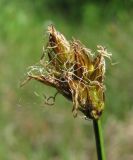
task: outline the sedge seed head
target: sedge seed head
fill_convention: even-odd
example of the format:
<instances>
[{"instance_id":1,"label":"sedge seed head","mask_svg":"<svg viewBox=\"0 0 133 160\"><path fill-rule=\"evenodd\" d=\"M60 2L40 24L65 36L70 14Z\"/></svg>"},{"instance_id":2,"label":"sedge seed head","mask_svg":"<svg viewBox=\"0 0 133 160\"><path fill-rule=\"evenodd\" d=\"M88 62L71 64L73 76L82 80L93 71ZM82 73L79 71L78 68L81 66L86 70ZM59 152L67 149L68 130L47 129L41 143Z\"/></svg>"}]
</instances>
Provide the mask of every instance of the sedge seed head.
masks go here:
<instances>
[{"instance_id":1,"label":"sedge seed head","mask_svg":"<svg viewBox=\"0 0 133 160\"><path fill-rule=\"evenodd\" d=\"M73 102L73 107L72 111L75 118L80 110L87 117L93 119L98 119L101 115L104 109L105 96L104 95L105 90L104 79L106 67L105 64L105 57L111 58L111 54L108 53L106 48L101 46L97 46L97 53L95 57L89 48L88 50L80 41L76 40L69 41L51 25L48 28L48 33L49 37L47 46L45 47L43 55L40 62L39 67L35 66L31 68L27 75L28 75L28 80L34 79L41 82L46 85L56 88L58 92ZM36 73L34 71L36 67Z\"/></svg>"}]
</instances>

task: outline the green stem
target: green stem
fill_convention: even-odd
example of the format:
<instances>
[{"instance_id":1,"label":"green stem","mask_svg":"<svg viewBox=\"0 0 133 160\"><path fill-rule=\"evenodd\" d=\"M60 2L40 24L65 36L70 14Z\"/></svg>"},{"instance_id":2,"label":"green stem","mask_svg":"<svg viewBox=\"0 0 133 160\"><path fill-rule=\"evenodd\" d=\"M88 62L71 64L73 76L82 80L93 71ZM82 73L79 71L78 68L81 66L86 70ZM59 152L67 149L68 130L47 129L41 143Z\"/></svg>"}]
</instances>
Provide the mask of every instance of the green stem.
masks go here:
<instances>
[{"instance_id":1,"label":"green stem","mask_svg":"<svg viewBox=\"0 0 133 160\"><path fill-rule=\"evenodd\" d=\"M104 145L102 131L101 124L100 120L93 120L93 125L95 134L96 146L97 150L97 154L98 160L105 160L105 158Z\"/></svg>"}]
</instances>

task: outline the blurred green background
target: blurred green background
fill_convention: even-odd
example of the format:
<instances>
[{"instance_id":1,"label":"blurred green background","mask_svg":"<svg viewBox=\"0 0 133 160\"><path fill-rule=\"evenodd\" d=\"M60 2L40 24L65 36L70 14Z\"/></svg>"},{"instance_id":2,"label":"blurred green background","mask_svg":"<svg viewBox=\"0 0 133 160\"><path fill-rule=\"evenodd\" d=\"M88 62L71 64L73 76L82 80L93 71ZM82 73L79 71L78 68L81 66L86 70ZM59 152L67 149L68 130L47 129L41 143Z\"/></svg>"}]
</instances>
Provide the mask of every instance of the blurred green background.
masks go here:
<instances>
[{"instance_id":1,"label":"blurred green background","mask_svg":"<svg viewBox=\"0 0 133 160\"><path fill-rule=\"evenodd\" d=\"M96 155L95 142L92 125L92 121L86 121L79 117L74 119L71 112L72 107L72 103L66 100L63 96L59 95L54 106L45 106L44 101L43 94L49 96L53 95L56 91L50 87L44 86L38 82L32 81L21 89L19 86L20 82L23 81L28 66L32 65L39 61L42 54L42 46L46 43L47 39L45 33L48 25L52 24L69 39L73 37L79 39L89 48L91 48L95 53L96 45L99 44L106 46L109 52L113 53L113 62L119 62L112 67L107 59L106 86L106 108L102 118L105 141L105 149L108 160L132 160L133 158L133 109L133 86L132 82L133 76L132 69L133 65L133 0L89 0L57 0L53 1L45 0L30 0L24 1L14 0L10 1L2 0L0 2L0 71L0 130L0 160L82 160L96 160Z\"/></svg>"}]
</instances>

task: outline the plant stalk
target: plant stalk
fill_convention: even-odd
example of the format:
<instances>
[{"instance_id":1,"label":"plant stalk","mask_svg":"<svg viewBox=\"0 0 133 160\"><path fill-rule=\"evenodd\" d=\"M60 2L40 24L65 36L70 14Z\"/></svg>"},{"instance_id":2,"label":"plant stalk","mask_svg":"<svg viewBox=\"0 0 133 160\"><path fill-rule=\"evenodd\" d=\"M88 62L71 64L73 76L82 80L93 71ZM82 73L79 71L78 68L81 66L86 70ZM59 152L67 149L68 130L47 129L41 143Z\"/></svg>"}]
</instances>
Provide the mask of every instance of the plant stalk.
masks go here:
<instances>
[{"instance_id":1,"label":"plant stalk","mask_svg":"<svg viewBox=\"0 0 133 160\"><path fill-rule=\"evenodd\" d=\"M103 136L102 131L101 124L100 120L93 120L93 124L95 135L96 146L97 150L97 154L98 160L105 160L105 154L104 147Z\"/></svg>"}]
</instances>

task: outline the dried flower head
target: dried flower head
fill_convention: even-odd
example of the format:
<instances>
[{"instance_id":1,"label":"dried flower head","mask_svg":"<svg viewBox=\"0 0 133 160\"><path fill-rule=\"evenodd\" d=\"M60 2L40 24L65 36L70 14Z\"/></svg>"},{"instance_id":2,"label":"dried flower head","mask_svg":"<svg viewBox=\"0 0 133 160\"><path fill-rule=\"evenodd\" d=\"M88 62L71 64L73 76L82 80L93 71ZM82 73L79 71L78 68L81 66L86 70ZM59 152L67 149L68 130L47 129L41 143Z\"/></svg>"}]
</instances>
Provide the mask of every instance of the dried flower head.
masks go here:
<instances>
[{"instance_id":1,"label":"dried flower head","mask_svg":"<svg viewBox=\"0 0 133 160\"><path fill-rule=\"evenodd\" d=\"M106 70L105 63L105 57L111 58L111 56L103 46L97 46L97 54L96 56L92 54L91 50L86 48L81 42L77 40L73 40L70 42L60 33L59 33L52 25L48 27L48 32L49 38L47 46L43 50L43 55L38 66L31 66L27 74L28 78L24 83L28 80L34 79L57 89L57 92L61 94L73 102L73 107L72 111L75 118L77 116L78 110L82 112L87 117L93 119L98 119L101 115L104 109L104 103L105 99L104 93L105 89L104 82L105 68Z\"/></svg>"}]
</instances>

